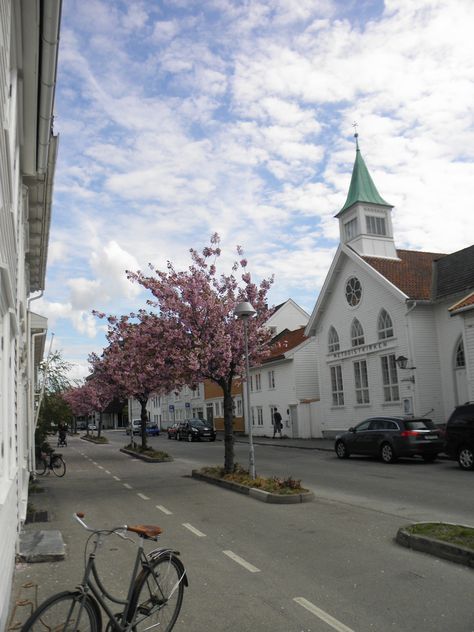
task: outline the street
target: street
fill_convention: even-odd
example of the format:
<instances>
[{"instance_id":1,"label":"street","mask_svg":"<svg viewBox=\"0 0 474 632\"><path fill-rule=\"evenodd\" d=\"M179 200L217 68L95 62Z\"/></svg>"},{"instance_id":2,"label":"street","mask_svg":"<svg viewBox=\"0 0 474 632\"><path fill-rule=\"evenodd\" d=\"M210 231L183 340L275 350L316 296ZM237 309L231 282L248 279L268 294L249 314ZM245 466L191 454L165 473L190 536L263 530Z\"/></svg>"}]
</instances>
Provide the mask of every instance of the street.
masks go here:
<instances>
[{"instance_id":1,"label":"street","mask_svg":"<svg viewBox=\"0 0 474 632\"><path fill-rule=\"evenodd\" d=\"M455 463L443 461L432 464L409 460L389 466L365 458L340 461L330 452L256 445L257 471L263 474L292 475L317 494L314 502L298 505L269 505L190 478L192 468L223 462L224 443L187 443L166 440L166 435L151 439L151 444L169 452L175 459L172 463L150 464L125 456L117 450L129 440L123 432L107 432L111 444L100 447L73 437L63 452L69 470L63 480L48 476L44 498L32 497L34 504L49 504L51 522L33 528L60 528L67 545L67 560L55 564L21 565L16 572L15 588L29 580L40 583L40 601L57 591L77 585L83 566L83 546L87 535L70 517L74 511L84 511L91 525L111 526L123 523L159 524L164 530L160 545L177 548L188 571L189 584L175 631L294 632L350 632L381 631L472 632L474 628L472 601L474 578L473 570L400 547L393 539L399 527L410 522L432 519L472 524L472 475L460 471ZM106 585L113 591L125 590L134 548L116 538L109 538L97 561ZM236 443L236 461L247 464L248 444Z\"/></svg>"}]
</instances>

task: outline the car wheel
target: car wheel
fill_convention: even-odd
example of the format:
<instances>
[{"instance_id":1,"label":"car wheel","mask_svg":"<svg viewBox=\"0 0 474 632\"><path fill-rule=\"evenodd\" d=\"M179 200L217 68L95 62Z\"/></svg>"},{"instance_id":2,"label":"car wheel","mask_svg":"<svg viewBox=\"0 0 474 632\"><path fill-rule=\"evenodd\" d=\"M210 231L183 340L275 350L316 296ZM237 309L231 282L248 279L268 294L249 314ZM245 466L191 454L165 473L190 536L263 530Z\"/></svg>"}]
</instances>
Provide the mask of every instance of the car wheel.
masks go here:
<instances>
[{"instance_id":1,"label":"car wheel","mask_svg":"<svg viewBox=\"0 0 474 632\"><path fill-rule=\"evenodd\" d=\"M381 447L380 455L383 462L388 464L392 463L396 461L396 456L392 446L388 443L384 443Z\"/></svg>"},{"instance_id":2,"label":"car wheel","mask_svg":"<svg viewBox=\"0 0 474 632\"><path fill-rule=\"evenodd\" d=\"M422 455L423 460L428 463L434 462L436 459L438 455L439 454L431 454L427 455Z\"/></svg>"},{"instance_id":3,"label":"car wheel","mask_svg":"<svg viewBox=\"0 0 474 632\"><path fill-rule=\"evenodd\" d=\"M345 459L349 458L350 455L344 442L339 440L336 444L335 449L337 457L341 459Z\"/></svg>"},{"instance_id":4,"label":"car wheel","mask_svg":"<svg viewBox=\"0 0 474 632\"><path fill-rule=\"evenodd\" d=\"M211 442L215 441L216 438L215 437L211 437L210 440Z\"/></svg>"},{"instance_id":5,"label":"car wheel","mask_svg":"<svg viewBox=\"0 0 474 632\"><path fill-rule=\"evenodd\" d=\"M459 451L458 456L458 463L462 470L470 470L474 469L474 450L464 445Z\"/></svg>"},{"instance_id":6,"label":"car wheel","mask_svg":"<svg viewBox=\"0 0 474 632\"><path fill-rule=\"evenodd\" d=\"M187 437L188 442L192 442L193 441L193 437L191 433L189 433Z\"/></svg>"}]
</instances>

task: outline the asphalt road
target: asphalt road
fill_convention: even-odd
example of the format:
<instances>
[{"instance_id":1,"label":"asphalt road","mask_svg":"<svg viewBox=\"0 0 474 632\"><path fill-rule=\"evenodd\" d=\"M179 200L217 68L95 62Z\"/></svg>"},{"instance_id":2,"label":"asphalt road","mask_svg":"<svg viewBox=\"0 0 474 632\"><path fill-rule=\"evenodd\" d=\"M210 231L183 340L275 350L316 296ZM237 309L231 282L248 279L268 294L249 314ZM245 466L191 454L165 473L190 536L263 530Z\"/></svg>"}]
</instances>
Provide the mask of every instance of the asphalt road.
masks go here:
<instances>
[{"instance_id":1,"label":"asphalt road","mask_svg":"<svg viewBox=\"0 0 474 632\"><path fill-rule=\"evenodd\" d=\"M459 472L455 464L444 462L430 464L407 462L389 466L362 458L341 462L325 452L256 446L257 470L264 474L294 475L317 494L315 502L299 505L268 505L188 477L193 467L223 462L223 442L187 444L160 437L150 441L174 455L173 463L149 464L125 456L115 449L125 441L124 434L109 432L110 446L96 446L73 438L63 452L69 467L65 479L47 478L44 503L49 503L52 513L50 528L61 528L68 547L67 560L54 564L27 565L16 570L16 585L40 579L40 600L67 586L74 586L80 574L85 534L69 517L75 509L85 511L91 523L105 525L136 522L161 524L165 531L160 544L178 548L187 568L190 582L176 631L289 632L354 632L379 631L474 632L472 600L474 577L473 570L399 547L393 540L398 528L409 521L442 519L472 524L472 490L474 475ZM114 590L124 590L133 547L111 537L98 558L106 583ZM247 463L248 446L236 444L237 461Z\"/></svg>"}]
</instances>

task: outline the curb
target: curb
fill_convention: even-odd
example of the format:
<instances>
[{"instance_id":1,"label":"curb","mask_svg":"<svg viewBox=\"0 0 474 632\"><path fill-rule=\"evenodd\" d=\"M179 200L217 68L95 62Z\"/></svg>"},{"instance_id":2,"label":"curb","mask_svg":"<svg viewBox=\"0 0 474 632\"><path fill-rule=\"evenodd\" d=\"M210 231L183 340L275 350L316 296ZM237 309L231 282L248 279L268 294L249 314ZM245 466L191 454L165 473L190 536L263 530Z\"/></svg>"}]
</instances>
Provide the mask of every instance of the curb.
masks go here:
<instances>
[{"instance_id":1,"label":"curb","mask_svg":"<svg viewBox=\"0 0 474 632\"><path fill-rule=\"evenodd\" d=\"M125 448L120 448L120 452L137 459L147 462L151 463L155 463L172 462L173 458L172 457L164 458L158 458L152 457L134 452Z\"/></svg>"},{"instance_id":2,"label":"curb","mask_svg":"<svg viewBox=\"0 0 474 632\"><path fill-rule=\"evenodd\" d=\"M426 536L411 534L406 527L400 527L394 540L399 544L405 547L445 559L455 563L461 564L474 569L474 551L471 549Z\"/></svg>"},{"instance_id":3,"label":"curb","mask_svg":"<svg viewBox=\"0 0 474 632\"><path fill-rule=\"evenodd\" d=\"M248 487L232 481L223 480L200 472L196 470L192 470L192 478L213 484L251 497L258 501L273 504L298 504L311 501L315 498L313 492L307 492L299 494L290 494L288 495L276 494L262 490Z\"/></svg>"},{"instance_id":4,"label":"curb","mask_svg":"<svg viewBox=\"0 0 474 632\"><path fill-rule=\"evenodd\" d=\"M110 445L109 441L97 441L96 439L89 437L83 436L79 438L82 440L87 441L96 445Z\"/></svg>"}]
</instances>

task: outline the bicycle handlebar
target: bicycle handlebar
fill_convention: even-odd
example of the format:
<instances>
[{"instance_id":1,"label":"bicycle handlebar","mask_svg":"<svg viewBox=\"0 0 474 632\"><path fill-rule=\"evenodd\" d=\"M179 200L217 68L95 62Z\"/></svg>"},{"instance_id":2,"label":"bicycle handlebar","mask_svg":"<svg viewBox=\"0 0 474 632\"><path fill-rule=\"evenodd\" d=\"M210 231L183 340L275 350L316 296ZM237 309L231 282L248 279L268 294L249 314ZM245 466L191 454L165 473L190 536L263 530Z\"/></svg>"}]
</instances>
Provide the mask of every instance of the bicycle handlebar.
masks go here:
<instances>
[{"instance_id":1,"label":"bicycle handlebar","mask_svg":"<svg viewBox=\"0 0 474 632\"><path fill-rule=\"evenodd\" d=\"M106 531L110 533L114 533L119 536L125 539L130 539L119 532L121 530L135 533L145 539L158 540L159 536L162 532L161 528L155 525L123 525L109 529L104 530L100 529L101 530L94 529L88 526L83 519L85 516L85 512L75 512L74 517L82 527L91 532L102 532Z\"/></svg>"}]
</instances>

